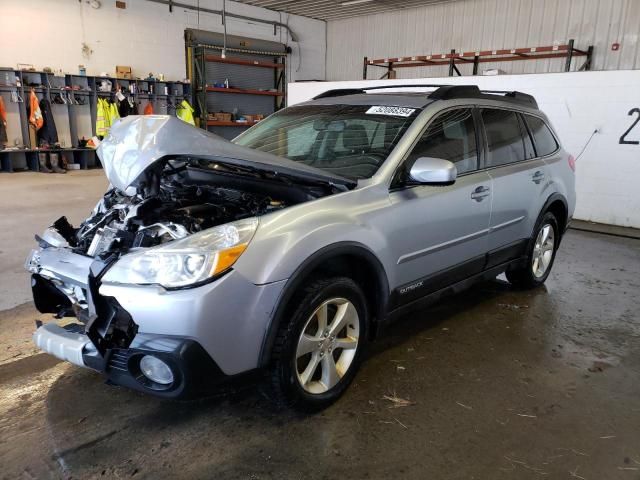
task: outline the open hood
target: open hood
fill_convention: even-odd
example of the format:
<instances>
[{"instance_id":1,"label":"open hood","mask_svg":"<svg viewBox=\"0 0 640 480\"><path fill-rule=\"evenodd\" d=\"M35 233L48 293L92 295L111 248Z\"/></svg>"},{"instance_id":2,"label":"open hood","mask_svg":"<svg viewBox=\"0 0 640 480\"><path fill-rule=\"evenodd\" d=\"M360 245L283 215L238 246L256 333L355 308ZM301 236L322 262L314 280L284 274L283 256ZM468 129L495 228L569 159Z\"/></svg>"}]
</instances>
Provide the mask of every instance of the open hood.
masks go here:
<instances>
[{"instance_id":1,"label":"open hood","mask_svg":"<svg viewBox=\"0 0 640 480\"><path fill-rule=\"evenodd\" d=\"M149 115L145 116L129 116L118 121L111 127L109 134L99 146L97 152L105 171L106 176L112 185L123 193L132 194L132 189L145 170L162 159L175 156L193 156L208 161L248 167L270 172L299 178L307 181L324 182L351 188L356 185L355 181L274 155L234 144L223 138L192 126L174 117L166 115Z\"/></svg>"}]
</instances>

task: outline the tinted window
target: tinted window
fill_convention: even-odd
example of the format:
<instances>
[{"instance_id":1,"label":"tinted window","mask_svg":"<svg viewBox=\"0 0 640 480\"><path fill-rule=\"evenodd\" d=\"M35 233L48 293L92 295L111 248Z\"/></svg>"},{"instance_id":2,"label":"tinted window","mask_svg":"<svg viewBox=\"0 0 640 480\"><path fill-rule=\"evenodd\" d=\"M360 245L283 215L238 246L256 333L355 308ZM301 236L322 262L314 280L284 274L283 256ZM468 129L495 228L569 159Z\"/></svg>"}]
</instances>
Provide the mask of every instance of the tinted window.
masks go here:
<instances>
[{"instance_id":1,"label":"tinted window","mask_svg":"<svg viewBox=\"0 0 640 480\"><path fill-rule=\"evenodd\" d=\"M482 109L482 117L484 122L488 144L488 166L497 166L524 160L526 159L524 145L523 136L519 121L519 115L515 112L506 110L490 109Z\"/></svg>"},{"instance_id":2,"label":"tinted window","mask_svg":"<svg viewBox=\"0 0 640 480\"><path fill-rule=\"evenodd\" d=\"M552 133L545 123L539 118L529 115L525 115L528 126L533 136L537 155L542 156L548 155L554 152L558 149L558 145Z\"/></svg>"},{"instance_id":3,"label":"tinted window","mask_svg":"<svg viewBox=\"0 0 640 480\"><path fill-rule=\"evenodd\" d=\"M473 118L471 109L460 109L444 112L435 118L421 137L410 155L407 165L409 169L417 158L424 157L433 157L448 160L455 163L459 174L472 171L477 169L478 156Z\"/></svg>"},{"instance_id":4,"label":"tinted window","mask_svg":"<svg viewBox=\"0 0 640 480\"><path fill-rule=\"evenodd\" d=\"M270 116L234 139L234 143L287 158L313 167L329 171L349 178L358 179L369 178L377 171L408 127L419 113L419 109L408 109L408 116L371 112L371 105L309 105L290 107Z\"/></svg>"},{"instance_id":5,"label":"tinted window","mask_svg":"<svg viewBox=\"0 0 640 480\"><path fill-rule=\"evenodd\" d=\"M522 114L519 115L520 125L521 130L523 133L523 137L525 148L525 156L528 160L536 157L536 153L533 144L531 136L525 124L524 118Z\"/></svg>"}]
</instances>

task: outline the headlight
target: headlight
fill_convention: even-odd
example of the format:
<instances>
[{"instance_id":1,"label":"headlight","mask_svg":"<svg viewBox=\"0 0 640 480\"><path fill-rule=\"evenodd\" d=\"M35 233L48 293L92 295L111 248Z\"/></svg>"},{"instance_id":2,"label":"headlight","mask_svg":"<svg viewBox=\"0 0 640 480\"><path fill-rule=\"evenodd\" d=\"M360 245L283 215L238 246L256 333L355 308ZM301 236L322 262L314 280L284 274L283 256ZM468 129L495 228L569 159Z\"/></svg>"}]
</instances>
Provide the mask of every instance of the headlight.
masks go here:
<instances>
[{"instance_id":1,"label":"headlight","mask_svg":"<svg viewBox=\"0 0 640 480\"><path fill-rule=\"evenodd\" d=\"M124 255L107 272L103 278L103 282L130 284L158 284L168 288L185 286L203 281L230 268L245 250L253 236L258 225L258 218L250 218L214 227L167 244Z\"/></svg>"}]
</instances>

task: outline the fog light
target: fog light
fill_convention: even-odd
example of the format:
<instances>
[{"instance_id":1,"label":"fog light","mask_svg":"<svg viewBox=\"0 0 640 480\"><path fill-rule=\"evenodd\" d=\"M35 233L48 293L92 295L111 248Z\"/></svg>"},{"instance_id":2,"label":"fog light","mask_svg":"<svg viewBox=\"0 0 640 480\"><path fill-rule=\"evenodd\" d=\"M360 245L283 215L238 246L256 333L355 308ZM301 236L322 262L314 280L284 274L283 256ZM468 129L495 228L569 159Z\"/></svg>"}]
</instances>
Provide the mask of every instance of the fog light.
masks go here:
<instances>
[{"instance_id":1,"label":"fog light","mask_svg":"<svg viewBox=\"0 0 640 480\"><path fill-rule=\"evenodd\" d=\"M163 385L171 384L174 380L173 374L169 366L164 362L158 358L150 355L144 355L140 361L140 368L145 377L154 382Z\"/></svg>"}]
</instances>

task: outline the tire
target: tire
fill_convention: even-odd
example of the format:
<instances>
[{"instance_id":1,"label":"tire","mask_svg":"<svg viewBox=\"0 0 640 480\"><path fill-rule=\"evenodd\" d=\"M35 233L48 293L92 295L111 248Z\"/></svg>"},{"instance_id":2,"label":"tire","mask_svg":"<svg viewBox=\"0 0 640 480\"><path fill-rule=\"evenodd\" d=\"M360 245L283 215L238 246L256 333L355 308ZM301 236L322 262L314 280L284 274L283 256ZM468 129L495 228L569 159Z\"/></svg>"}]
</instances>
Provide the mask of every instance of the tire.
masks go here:
<instances>
[{"instance_id":1,"label":"tire","mask_svg":"<svg viewBox=\"0 0 640 480\"><path fill-rule=\"evenodd\" d=\"M560 239L560 234L557 221L554 215L550 212L546 212L538 221L532 237L528 243L526 254L526 262L522 266L505 272L507 278L510 283L517 288L526 289L536 288L544 283L548 277L553 266Z\"/></svg>"},{"instance_id":2,"label":"tire","mask_svg":"<svg viewBox=\"0 0 640 480\"><path fill-rule=\"evenodd\" d=\"M364 294L359 286L351 279L344 277L336 277L313 280L292 297L288 318L282 319L275 341L270 366L267 370L266 394L277 408L291 407L297 410L312 412L326 408L341 396L354 378L361 362L368 334L369 315ZM320 328L324 316L326 328ZM336 367L334 372L331 360Z\"/></svg>"}]
</instances>

